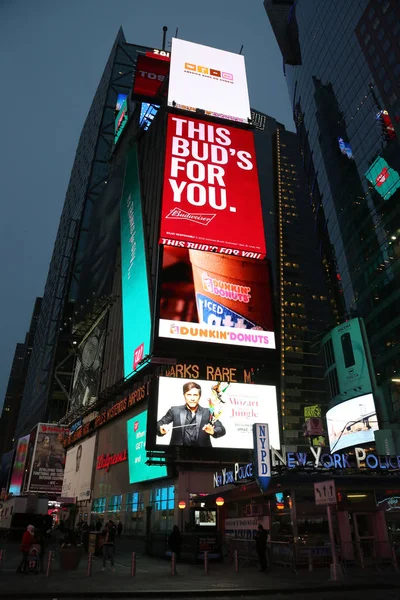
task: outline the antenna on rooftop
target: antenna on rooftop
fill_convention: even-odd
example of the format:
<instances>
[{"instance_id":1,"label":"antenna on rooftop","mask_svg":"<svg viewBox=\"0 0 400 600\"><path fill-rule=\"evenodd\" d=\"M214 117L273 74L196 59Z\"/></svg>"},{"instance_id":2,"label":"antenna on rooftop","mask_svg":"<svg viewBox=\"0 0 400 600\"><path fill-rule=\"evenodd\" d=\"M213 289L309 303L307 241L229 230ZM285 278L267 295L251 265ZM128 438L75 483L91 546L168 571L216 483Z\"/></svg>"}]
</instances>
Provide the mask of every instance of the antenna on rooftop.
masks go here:
<instances>
[{"instance_id":1,"label":"antenna on rooftop","mask_svg":"<svg viewBox=\"0 0 400 600\"><path fill-rule=\"evenodd\" d=\"M167 26L163 26L163 35L162 46L162 50L165 50L166 38L166 33L168 29L168 27Z\"/></svg>"},{"instance_id":2,"label":"antenna on rooftop","mask_svg":"<svg viewBox=\"0 0 400 600\"><path fill-rule=\"evenodd\" d=\"M242 54L243 48L243 44L242 44L239 54Z\"/></svg>"},{"instance_id":3,"label":"antenna on rooftop","mask_svg":"<svg viewBox=\"0 0 400 600\"><path fill-rule=\"evenodd\" d=\"M179 26L178 28L177 26L175 34L175 38L179 38L178 37Z\"/></svg>"}]
</instances>

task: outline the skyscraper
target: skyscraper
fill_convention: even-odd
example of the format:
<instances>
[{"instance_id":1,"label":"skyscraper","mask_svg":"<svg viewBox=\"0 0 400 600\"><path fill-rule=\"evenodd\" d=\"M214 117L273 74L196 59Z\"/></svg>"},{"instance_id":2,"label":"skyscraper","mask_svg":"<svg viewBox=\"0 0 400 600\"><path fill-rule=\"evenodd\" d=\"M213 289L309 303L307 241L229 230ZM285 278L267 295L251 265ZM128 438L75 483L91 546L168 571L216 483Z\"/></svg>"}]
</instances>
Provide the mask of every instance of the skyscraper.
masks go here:
<instances>
[{"instance_id":1,"label":"skyscraper","mask_svg":"<svg viewBox=\"0 0 400 600\"><path fill-rule=\"evenodd\" d=\"M400 215L398 207L400 180L400 157L397 133L400 110L399 74L400 70L400 9L398 3L384 0L349 2L342 0L332 3L327 0L291 2L280 0L265 0L264 4L284 59L284 67L314 214L323 211L325 224L319 230L323 237L327 236L334 250L337 278L341 287L347 316L364 317L378 386L386 409L381 411L381 427L391 427L398 418L400 407L393 379L398 379L400 366L398 309L399 283L399 251Z\"/></svg>"},{"instance_id":2,"label":"skyscraper","mask_svg":"<svg viewBox=\"0 0 400 600\"><path fill-rule=\"evenodd\" d=\"M108 162L113 146L115 116L119 94L128 94L131 88L137 55L144 47L126 43L124 34L121 28L115 41L80 136L55 243L44 292L42 310L39 320L17 428L17 436L23 435L41 420L54 421L62 417L68 408L72 374L72 367L68 362L72 354L70 333L73 326L73 316L76 309L74 302L80 295L80 282L89 228L94 207L105 190L110 167Z\"/></svg>"},{"instance_id":3,"label":"skyscraper","mask_svg":"<svg viewBox=\"0 0 400 600\"><path fill-rule=\"evenodd\" d=\"M340 306L340 298L335 298L334 291L330 285L329 266L318 239L314 217L299 153L297 136L266 115L253 111L251 115L256 126L255 140L268 253L271 260L276 302L276 319L280 332L280 366L281 410L283 442L288 448L309 445L303 434L310 434L315 443L322 443L321 431L305 432L305 424L309 417L324 416L329 399L324 379L324 363L320 345L322 335L338 317Z\"/></svg>"}]
</instances>

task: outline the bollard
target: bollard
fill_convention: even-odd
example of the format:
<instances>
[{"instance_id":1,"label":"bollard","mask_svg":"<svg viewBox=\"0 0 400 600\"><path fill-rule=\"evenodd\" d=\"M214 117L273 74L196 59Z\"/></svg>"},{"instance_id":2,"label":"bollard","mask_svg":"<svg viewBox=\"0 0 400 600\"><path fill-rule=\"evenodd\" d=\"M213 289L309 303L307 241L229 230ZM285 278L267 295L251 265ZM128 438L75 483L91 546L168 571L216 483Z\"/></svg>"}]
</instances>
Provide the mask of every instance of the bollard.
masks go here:
<instances>
[{"instance_id":1,"label":"bollard","mask_svg":"<svg viewBox=\"0 0 400 600\"><path fill-rule=\"evenodd\" d=\"M204 571L205 575L208 575L208 551L204 551Z\"/></svg>"},{"instance_id":2,"label":"bollard","mask_svg":"<svg viewBox=\"0 0 400 600\"><path fill-rule=\"evenodd\" d=\"M131 567L131 577L134 577L136 574L136 553L134 552L132 552Z\"/></svg>"},{"instance_id":3,"label":"bollard","mask_svg":"<svg viewBox=\"0 0 400 600\"><path fill-rule=\"evenodd\" d=\"M171 554L171 575L176 575L176 555L173 551Z\"/></svg>"},{"instance_id":4,"label":"bollard","mask_svg":"<svg viewBox=\"0 0 400 600\"><path fill-rule=\"evenodd\" d=\"M239 572L239 565L238 554L238 550L234 550L234 558L235 568L235 572Z\"/></svg>"},{"instance_id":5,"label":"bollard","mask_svg":"<svg viewBox=\"0 0 400 600\"><path fill-rule=\"evenodd\" d=\"M312 557L313 556L309 555L308 568L309 572L313 572L313 566Z\"/></svg>"},{"instance_id":6,"label":"bollard","mask_svg":"<svg viewBox=\"0 0 400 600\"><path fill-rule=\"evenodd\" d=\"M0 569L1 569L4 558L4 550L2 549L0 549Z\"/></svg>"},{"instance_id":7,"label":"bollard","mask_svg":"<svg viewBox=\"0 0 400 600\"><path fill-rule=\"evenodd\" d=\"M399 571L398 563L396 553L395 547L393 545L391 549L392 551L392 562L394 570L397 572Z\"/></svg>"},{"instance_id":8,"label":"bollard","mask_svg":"<svg viewBox=\"0 0 400 600\"><path fill-rule=\"evenodd\" d=\"M87 577L89 577L91 576L92 562L92 554L90 551L88 555L87 573Z\"/></svg>"},{"instance_id":9,"label":"bollard","mask_svg":"<svg viewBox=\"0 0 400 600\"><path fill-rule=\"evenodd\" d=\"M48 554L48 558L46 572L46 577L49 577L51 568L51 563L53 556L53 551L49 551Z\"/></svg>"}]
</instances>

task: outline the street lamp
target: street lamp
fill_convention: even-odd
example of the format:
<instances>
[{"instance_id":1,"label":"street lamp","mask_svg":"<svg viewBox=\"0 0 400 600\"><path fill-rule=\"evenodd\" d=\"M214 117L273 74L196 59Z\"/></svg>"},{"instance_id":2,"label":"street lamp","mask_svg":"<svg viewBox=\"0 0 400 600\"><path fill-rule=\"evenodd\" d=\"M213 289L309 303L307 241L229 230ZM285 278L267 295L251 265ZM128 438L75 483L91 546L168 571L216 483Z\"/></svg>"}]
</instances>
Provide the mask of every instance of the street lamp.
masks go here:
<instances>
[{"instance_id":1,"label":"street lamp","mask_svg":"<svg viewBox=\"0 0 400 600\"><path fill-rule=\"evenodd\" d=\"M179 501L178 506L178 507L180 510L180 525L181 533L183 533L183 514L184 510L186 507L186 502L184 501Z\"/></svg>"}]
</instances>

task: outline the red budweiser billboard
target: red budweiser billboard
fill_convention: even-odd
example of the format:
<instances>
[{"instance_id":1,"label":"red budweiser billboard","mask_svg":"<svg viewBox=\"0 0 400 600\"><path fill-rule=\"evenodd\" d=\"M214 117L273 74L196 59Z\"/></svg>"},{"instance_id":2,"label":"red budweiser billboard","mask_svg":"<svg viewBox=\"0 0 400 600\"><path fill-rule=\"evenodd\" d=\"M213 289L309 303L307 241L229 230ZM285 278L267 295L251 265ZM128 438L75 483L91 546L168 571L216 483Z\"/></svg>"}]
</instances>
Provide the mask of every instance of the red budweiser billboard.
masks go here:
<instances>
[{"instance_id":1,"label":"red budweiser billboard","mask_svg":"<svg viewBox=\"0 0 400 600\"><path fill-rule=\"evenodd\" d=\"M142 55L138 57L137 62L135 78L132 93L132 98L141 97L148 99L154 98L160 95L164 81L169 72L170 64L164 57L142 56Z\"/></svg>"},{"instance_id":2,"label":"red budweiser billboard","mask_svg":"<svg viewBox=\"0 0 400 600\"><path fill-rule=\"evenodd\" d=\"M160 240L160 244L191 248L197 250L210 251L258 259L264 258L266 253L263 223L253 133L249 131L169 114L168 119Z\"/></svg>"}]
</instances>

